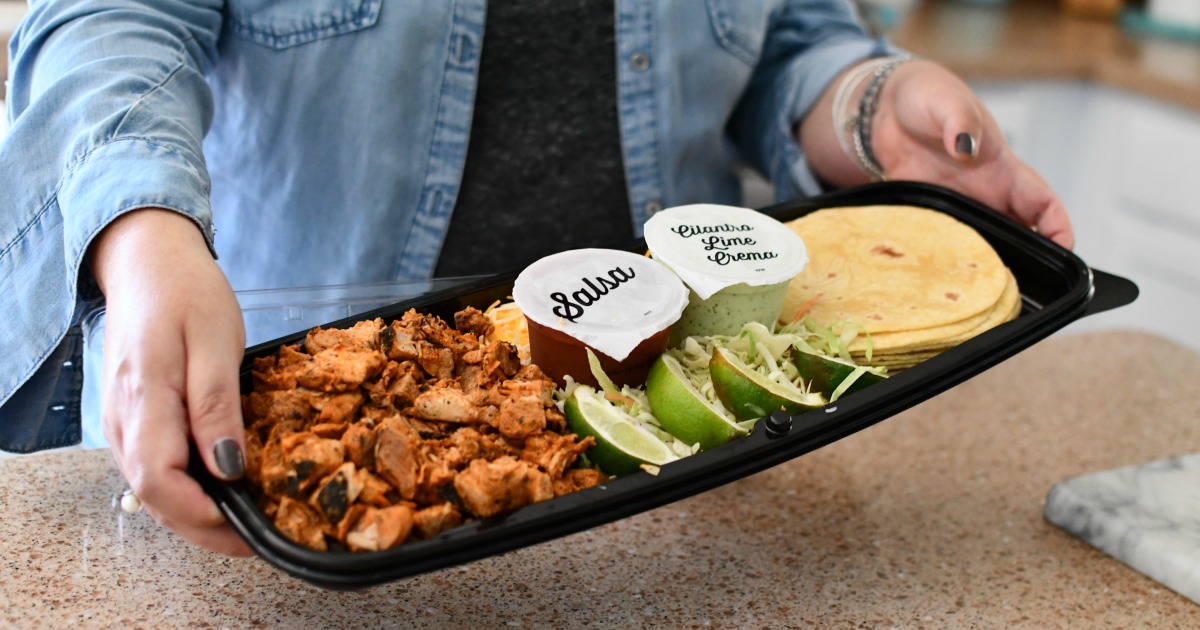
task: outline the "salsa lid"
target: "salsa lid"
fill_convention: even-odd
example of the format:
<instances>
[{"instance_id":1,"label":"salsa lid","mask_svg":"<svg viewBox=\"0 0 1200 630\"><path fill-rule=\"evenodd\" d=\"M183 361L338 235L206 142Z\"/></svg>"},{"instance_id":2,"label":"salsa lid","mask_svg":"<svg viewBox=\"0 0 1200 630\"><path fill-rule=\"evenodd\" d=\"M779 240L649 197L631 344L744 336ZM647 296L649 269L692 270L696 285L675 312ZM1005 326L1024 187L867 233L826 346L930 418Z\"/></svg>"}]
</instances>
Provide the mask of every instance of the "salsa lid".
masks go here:
<instances>
[{"instance_id":1,"label":"salsa lid","mask_svg":"<svg viewBox=\"0 0 1200 630\"><path fill-rule=\"evenodd\" d=\"M525 315L539 324L562 332L616 360L624 360L639 343L677 321L689 301L687 288L671 270L646 257L625 251L604 249L577 249L545 257L525 268L516 279L513 288L513 299Z\"/></svg>"},{"instance_id":2,"label":"salsa lid","mask_svg":"<svg viewBox=\"0 0 1200 630\"><path fill-rule=\"evenodd\" d=\"M787 281L802 271L808 260L805 245L797 234L775 219L751 209L711 204L695 204L666 209L654 215L644 224L644 237L654 257L672 269L702 300L725 288L742 282L750 286L772 285Z\"/></svg>"}]
</instances>

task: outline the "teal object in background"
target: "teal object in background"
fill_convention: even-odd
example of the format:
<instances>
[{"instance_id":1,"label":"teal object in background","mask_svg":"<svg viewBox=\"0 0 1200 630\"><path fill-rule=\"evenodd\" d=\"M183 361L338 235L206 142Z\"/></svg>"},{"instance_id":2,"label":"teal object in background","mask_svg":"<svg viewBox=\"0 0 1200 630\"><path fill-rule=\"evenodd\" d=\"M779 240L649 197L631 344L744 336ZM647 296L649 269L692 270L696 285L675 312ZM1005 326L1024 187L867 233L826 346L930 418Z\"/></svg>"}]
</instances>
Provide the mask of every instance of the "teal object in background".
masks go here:
<instances>
[{"instance_id":1,"label":"teal object in background","mask_svg":"<svg viewBox=\"0 0 1200 630\"><path fill-rule=\"evenodd\" d=\"M874 35L882 36L895 29L903 22L905 18L915 7L919 0L855 0L856 7L863 21Z\"/></svg>"},{"instance_id":2,"label":"teal object in background","mask_svg":"<svg viewBox=\"0 0 1200 630\"><path fill-rule=\"evenodd\" d=\"M1166 38L1192 42L1200 44L1200 28L1179 24L1161 21L1141 10L1129 8L1122 12L1119 22L1123 29L1135 35Z\"/></svg>"}]
</instances>

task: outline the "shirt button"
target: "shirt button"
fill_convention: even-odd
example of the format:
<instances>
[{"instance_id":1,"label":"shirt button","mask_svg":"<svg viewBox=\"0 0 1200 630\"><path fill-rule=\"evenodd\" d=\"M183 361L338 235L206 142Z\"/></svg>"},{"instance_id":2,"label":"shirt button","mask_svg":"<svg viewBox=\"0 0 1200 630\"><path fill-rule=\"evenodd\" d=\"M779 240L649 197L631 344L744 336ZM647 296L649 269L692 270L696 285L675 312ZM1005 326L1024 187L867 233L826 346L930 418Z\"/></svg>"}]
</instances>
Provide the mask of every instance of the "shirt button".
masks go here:
<instances>
[{"instance_id":1,"label":"shirt button","mask_svg":"<svg viewBox=\"0 0 1200 630\"><path fill-rule=\"evenodd\" d=\"M636 52L630 56L630 65L633 70L640 72L647 70L650 66L650 60L649 56L641 52Z\"/></svg>"},{"instance_id":2,"label":"shirt button","mask_svg":"<svg viewBox=\"0 0 1200 630\"><path fill-rule=\"evenodd\" d=\"M655 200L656 201L651 201L645 204L644 209L645 214L649 217L654 215L659 212L663 209L661 203Z\"/></svg>"}]
</instances>

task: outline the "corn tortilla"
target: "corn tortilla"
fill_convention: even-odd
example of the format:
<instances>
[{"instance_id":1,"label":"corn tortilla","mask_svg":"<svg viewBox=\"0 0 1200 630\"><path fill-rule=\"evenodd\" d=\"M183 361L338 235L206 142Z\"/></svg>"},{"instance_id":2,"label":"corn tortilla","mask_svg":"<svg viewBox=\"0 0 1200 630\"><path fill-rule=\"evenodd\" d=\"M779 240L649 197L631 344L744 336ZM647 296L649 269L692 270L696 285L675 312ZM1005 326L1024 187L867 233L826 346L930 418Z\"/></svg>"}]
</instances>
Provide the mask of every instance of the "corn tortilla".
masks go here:
<instances>
[{"instance_id":1,"label":"corn tortilla","mask_svg":"<svg viewBox=\"0 0 1200 630\"><path fill-rule=\"evenodd\" d=\"M985 312L967 319L942 326L905 331L886 332L872 335L869 342L875 353L880 354L891 352L931 350L956 345L1014 317L1019 313L1020 297L1015 278L1005 267L1004 271L1008 279L999 301ZM860 336L849 345L850 352L865 352L868 342L866 337Z\"/></svg>"},{"instance_id":2,"label":"corn tortilla","mask_svg":"<svg viewBox=\"0 0 1200 630\"><path fill-rule=\"evenodd\" d=\"M852 320L871 335L947 327L951 337L976 328L986 322L1005 292L1011 276L990 244L974 229L942 212L910 206L865 206L823 209L787 224L804 239L811 262L790 284L781 317L789 321L803 306L808 319L823 325Z\"/></svg>"}]
</instances>

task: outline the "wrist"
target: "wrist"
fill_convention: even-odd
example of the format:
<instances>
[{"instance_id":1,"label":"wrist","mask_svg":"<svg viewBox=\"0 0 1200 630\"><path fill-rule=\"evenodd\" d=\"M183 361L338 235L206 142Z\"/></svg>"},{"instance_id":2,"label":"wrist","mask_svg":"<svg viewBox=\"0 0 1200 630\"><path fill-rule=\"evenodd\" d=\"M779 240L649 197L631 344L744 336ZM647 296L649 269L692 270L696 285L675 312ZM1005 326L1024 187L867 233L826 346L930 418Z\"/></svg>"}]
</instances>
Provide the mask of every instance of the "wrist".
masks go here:
<instances>
[{"instance_id":1,"label":"wrist","mask_svg":"<svg viewBox=\"0 0 1200 630\"><path fill-rule=\"evenodd\" d=\"M845 156L856 165L873 181L881 181L887 179L885 171L875 154L872 140L874 119L881 103L885 85L889 77L897 67L910 60L908 56L874 58L861 63L843 75L835 91L831 112L834 133Z\"/></svg>"},{"instance_id":2,"label":"wrist","mask_svg":"<svg viewBox=\"0 0 1200 630\"><path fill-rule=\"evenodd\" d=\"M204 258L211 258L202 233L190 218L178 212L163 208L143 208L128 212L116 218L100 231L90 245L87 256L88 266L101 292L107 296L125 279L129 278L132 270L149 268L168 254L174 258L191 255L198 247Z\"/></svg>"}]
</instances>

